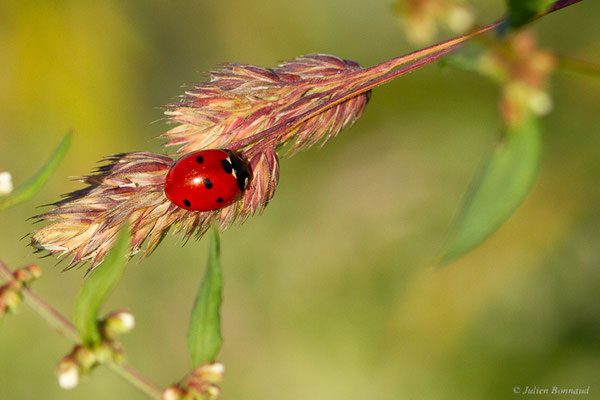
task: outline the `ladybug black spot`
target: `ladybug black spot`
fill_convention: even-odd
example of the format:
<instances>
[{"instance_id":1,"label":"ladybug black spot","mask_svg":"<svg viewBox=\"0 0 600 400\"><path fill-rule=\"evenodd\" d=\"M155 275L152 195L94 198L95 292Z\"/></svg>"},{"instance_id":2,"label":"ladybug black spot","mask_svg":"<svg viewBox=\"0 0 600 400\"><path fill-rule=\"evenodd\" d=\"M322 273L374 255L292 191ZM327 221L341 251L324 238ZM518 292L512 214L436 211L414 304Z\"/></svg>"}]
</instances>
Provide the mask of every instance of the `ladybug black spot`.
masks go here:
<instances>
[{"instance_id":1,"label":"ladybug black spot","mask_svg":"<svg viewBox=\"0 0 600 400\"><path fill-rule=\"evenodd\" d=\"M218 203L222 203L223 202L223 198L219 197L220 198L217 198L216 202Z\"/></svg>"},{"instance_id":2,"label":"ladybug black spot","mask_svg":"<svg viewBox=\"0 0 600 400\"><path fill-rule=\"evenodd\" d=\"M202 164L204 160L202 156L198 156L197 158L196 156L196 160L198 164Z\"/></svg>"},{"instance_id":3,"label":"ladybug black spot","mask_svg":"<svg viewBox=\"0 0 600 400\"><path fill-rule=\"evenodd\" d=\"M203 181L206 188L207 189L211 189L213 187L213 183L208 178L204 178L204 181Z\"/></svg>"},{"instance_id":4,"label":"ladybug black spot","mask_svg":"<svg viewBox=\"0 0 600 400\"><path fill-rule=\"evenodd\" d=\"M224 159L223 161L222 159L222 166L224 170L227 174L231 174L233 170L232 165L229 161L228 159Z\"/></svg>"},{"instance_id":5,"label":"ladybug black spot","mask_svg":"<svg viewBox=\"0 0 600 400\"><path fill-rule=\"evenodd\" d=\"M186 207L191 207L191 202L187 199L186 198L183 202Z\"/></svg>"}]
</instances>

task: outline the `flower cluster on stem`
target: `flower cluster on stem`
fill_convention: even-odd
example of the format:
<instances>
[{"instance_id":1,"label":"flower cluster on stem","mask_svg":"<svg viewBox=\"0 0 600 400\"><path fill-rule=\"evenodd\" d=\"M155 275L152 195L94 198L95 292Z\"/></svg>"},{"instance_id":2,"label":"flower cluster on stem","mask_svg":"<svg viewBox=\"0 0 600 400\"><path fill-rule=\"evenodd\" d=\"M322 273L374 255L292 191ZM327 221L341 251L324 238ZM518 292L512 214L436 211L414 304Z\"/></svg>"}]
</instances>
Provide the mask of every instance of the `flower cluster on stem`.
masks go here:
<instances>
[{"instance_id":1,"label":"flower cluster on stem","mask_svg":"<svg viewBox=\"0 0 600 400\"><path fill-rule=\"evenodd\" d=\"M163 400L210 400L215 399L219 396L221 392L218 384L223 380L224 372L224 368L223 364L216 362L202 364L197 367L180 382L168 387L163 393Z\"/></svg>"},{"instance_id":2,"label":"flower cluster on stem","mask_svg":"<svg viewBox=\"0 0 600 400\"><path fill-rule=\"evenodd\" d=\"M40 278L42 274L41 270L37 264L33 264L22 268L16 269L12 274L12 279L0 287L0 320L6 313L15 313L17 310L23 298L23 289L27 287L35 280Z\"/></svg>"},{"instance_id":3,"label":"flower cluster on stem","mask_svg":"<svg viewBox=\"0 0 600 400\"><path fill-rule=\"evenodd\" d=\"M134 316L126 311L121 310L110 313L106 318L99 322L102 334L102 340L99 345L91 346L87 346L80 344L74 346L70 353L64 356L57 365L56 371L58 378L59 385L65 389L69 389L74 388L78 384L80 376L87 375L93 369L101 364L110 363L121 364L125 360L123 349L120 343L116 339L119 335L129 332L134 328L135 322Z\"/></svg>"}]
</instances>

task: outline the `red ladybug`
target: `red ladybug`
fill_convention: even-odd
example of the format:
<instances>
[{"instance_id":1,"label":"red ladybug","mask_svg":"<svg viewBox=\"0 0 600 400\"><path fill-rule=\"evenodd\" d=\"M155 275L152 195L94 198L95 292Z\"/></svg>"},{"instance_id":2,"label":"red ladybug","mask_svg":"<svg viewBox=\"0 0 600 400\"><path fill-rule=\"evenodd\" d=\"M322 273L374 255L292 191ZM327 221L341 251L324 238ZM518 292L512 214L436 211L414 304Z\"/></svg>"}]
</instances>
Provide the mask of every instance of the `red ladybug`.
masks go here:
<instances>
[{"instance_id":1,"label":"red ladybug","mask_svg":"<svg viewBox=\"0 0 600 400\"><path fill-rule=\"evenodd\" d=\"M231 203L247 186L250 174L246 164L232 151L212 149L192 152L179 159L167 173L164 189L166 197L173 203L182 208L194 211L207 211L219 209Z\"/></svg>"}]
</instances>

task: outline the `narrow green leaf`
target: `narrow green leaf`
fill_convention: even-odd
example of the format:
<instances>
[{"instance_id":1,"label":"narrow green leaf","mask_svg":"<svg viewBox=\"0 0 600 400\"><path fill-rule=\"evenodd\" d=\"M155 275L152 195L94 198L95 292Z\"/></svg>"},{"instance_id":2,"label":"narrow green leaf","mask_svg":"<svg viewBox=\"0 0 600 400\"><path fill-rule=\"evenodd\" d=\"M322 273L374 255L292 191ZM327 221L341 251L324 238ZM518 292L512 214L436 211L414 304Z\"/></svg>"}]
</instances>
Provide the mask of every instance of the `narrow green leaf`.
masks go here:
<instances>
[{"instance_id":1,"label":"narrow green leaf","mask_svg":"<svg viewBox=\"0 0 600 400\"><path fill-rule=\"evenodd\" d=\"M507 5L509 10L510 22L510 26L513 28L517 28L529 22L532 18L541 13L548 10L555 1L553 0L507 0Z\"/></svg>"},{"instance_id":2,"label":"narrow green leaf","mask_svg":"<svg viewBox=\"0 0 600 400\"><path fill-rule=\"evenodd\" d=\"M461 53L450 54L438 62L438 65L443 68L448 67L452 67L460 70L474 72L480 72L480 67L478 57L474 52L470 52L474 54L466 54L466 52Z\"/></svg>"},{"instance_id":3,"label":"narrow green leaf","mask_svg":"<svg viewBox=\"0 0 600 400\"><path fill-rule=\"evenodd\" d=\"M188 334L188 346L193 365L194 367L206 362L210 362L214 361L219 351L222 341L220 326L220 315L219 311L222 300L222 277L220 263L220 242L218 228L213 228L212 232L208 262L205 274L199 289L191 315L190 324Z\"/></svg>"},{"instance_id":4,"label":"narrow green leaf","mask_svg":"<svg viewBox=\"0 0 600 400\"><path fill-rule=\"evenodd\" d=\"M71 135L69 132L63 139L49 160L29 181L15 189L14 192L9 195L4 197L0 197L0 211L24 202L33 197L42 187L54 172L65 155L70 145L71 139Z\"/></svg>"},{"instance_id":5,"label":"narrow green leaf","mask_svg":"<svg viewBox=\"0 0 600 400\"><path fill-rule=\"evenodd\" d=\"M501 226L512 214L524 199L530 190L537 174L541 152L541 141L538 123L535 118L530 117L518 126L511 128L481 170L478 176L473 182L464 200L454 224L453 238L441 262L447 262L460 257L478 245Z\"/></svg>"},{"instance_id":6,"label":"narrow green leaf","mask_svg":"<svg viewBox=\"0 0 600 400\"><path fill-rule=\"evenodd\" d=\"M129 230L127 226L123 226L117 237L112 249L105 259L102 264L92 271L85 281L75 303L74 323L84 343L89 346L93 346L99 344L101 340L101 335L98 325L98 311L110 291L118 282L122 276L127 259L127 255L129 250Z\"/></svg>"}]
</instances>

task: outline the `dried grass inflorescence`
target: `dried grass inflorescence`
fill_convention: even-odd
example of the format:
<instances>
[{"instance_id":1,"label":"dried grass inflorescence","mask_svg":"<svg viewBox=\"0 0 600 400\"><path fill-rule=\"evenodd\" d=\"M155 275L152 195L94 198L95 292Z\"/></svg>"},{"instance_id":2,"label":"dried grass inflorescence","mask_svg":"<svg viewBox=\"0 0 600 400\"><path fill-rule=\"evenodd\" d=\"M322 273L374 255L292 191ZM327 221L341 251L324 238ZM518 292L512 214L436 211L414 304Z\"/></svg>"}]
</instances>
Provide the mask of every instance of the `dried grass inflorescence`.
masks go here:
<instances>
[{"instance_id":1,"label":"dried grass inflorescence","mask_svg":"<svg viewBox=\"0 0 600 400\"><path fill-rule=\"evenodd\" d=\"M355 61L343 60L331 55L314 54L287 61L273 69L240 64L226 64L219 70L211 73L209 81L199 84L185 94L178 103L172 104L166 114L179 125L161 136L169 139L166 146L182 146L177 153L184 153L205 148L225 148L232 147L255 134L266 130L284 121L288 121L348 88L348 82L362 70ZM327 140L334 136L345 126L360 117L369 97L369 93L363 93L304 122L299 126L277 137L276 141L257 143L257 151L263 151L265 147L272 147L294 139L290 153L311 147L322 139Z\"/></svg>"},{"instance_id":2,"label":"dried grass inflorescence","mask_svg":"<svg viewBox=\"0 0 600 400\"><path fill-rule=\"evenodd\" d=\"M371 94L368 88L345 98L343 94L373 78L373 72L369 75L355 62L328 55L314 54L288 61L273 69L240 64L226 64L219 70L210 73L208 81L198 84L164 112L176 126L160 137L168 139L166 146L179 146L178 154L209 148L233 149L247 161L252 175L249 186L233 203L219 210L204 212L187 211L171 203L163 192L164 179L174 160L167 156L146 152L135 152L109 156L93 175L78 178L88 186L66 195L65 199L53 204L54 208L37 216L38 220L51 222L32 233L32 244L36 249L71 258L67 268L89 260L92 269L101 263L111 247L122 224L128 220L132 231L131 254L141 252L144 257L155 248L172 226L188 240L191 236L201 236L214 220L223 230L235 221L242 222L249 216L261 211L273 197L278 180L279 170L277 151L282 145L289 143L288 155L326 141L360 117ZM383 71L373 71L381 76Z\"/></svg>"}]
</instances>

